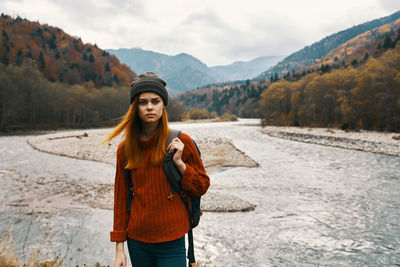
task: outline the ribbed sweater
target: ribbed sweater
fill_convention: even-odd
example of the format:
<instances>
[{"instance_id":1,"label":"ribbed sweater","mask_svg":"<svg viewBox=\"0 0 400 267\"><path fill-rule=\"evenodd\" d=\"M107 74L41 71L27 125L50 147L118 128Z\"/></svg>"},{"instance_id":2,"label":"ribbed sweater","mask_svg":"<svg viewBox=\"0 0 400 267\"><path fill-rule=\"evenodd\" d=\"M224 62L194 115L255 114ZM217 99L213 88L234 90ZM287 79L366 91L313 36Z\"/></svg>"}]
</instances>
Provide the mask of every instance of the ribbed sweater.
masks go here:
<instances>
[{"instance_id":1,"label":"ribbed sweater","mask_svg":"<svg viewBox=\"0 0 400 267\"><path fill-rule=\"evenodd\" d=\"M150 157L152 153L155 143L155 132L152 136L145 140L140 139L140 143L143 154L143 159L141 167L132 170L132 183L134 187L134 196L131 205L131 210L130 215L127 211L128 182L125 180L124 173L125 160L124 151L124 142L121 142L118 147L114 191L114 218L113 231L110 232L110 241L115 242L125 241L128 238L139 241L151 243L165 242L177 239L185 235L189 229L189 221L186 207L180 196L176 193L171 201L167 198L171 188L169 183L163 172L162 166L153 166L150 161ZM187 193L194 196L200 196L205 194L210 184L209 178L205 171L204 167L193 142L187 134L181 133L180 138L184 145L182 159L186 166L186 170L182 178L182 189Z\"/></svg>"}]
</instances>

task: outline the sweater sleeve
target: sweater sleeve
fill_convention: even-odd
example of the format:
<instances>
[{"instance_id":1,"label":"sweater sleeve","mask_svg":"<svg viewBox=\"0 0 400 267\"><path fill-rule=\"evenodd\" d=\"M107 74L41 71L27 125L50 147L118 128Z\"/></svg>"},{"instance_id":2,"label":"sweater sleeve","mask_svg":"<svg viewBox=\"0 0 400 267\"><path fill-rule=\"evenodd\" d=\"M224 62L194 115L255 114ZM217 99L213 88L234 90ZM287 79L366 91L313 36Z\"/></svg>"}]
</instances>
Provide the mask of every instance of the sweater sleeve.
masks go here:
<instances>
[{"instance_id":1,"label":"sweater sleeve","mask_svg":"<svg viewBox=\"0 0 400 267\"><path fill-rule=\"evenodd\" d=\"M124 167L124 142L121 142L118 147L117 153L116 172L115 176L114 193L114 210L113 229L110 233L110 238L111 242L121 242L127 240L127 233L128 227L129 215L127 211L127 205L128 189L129 185L125 178Z\"/></svg>"},{"instance_id":2,"label":"sweater sleeve","mask_svg":"<svg viewBox=\"0 0 400 267\"><path fill-rule=\"evenodd\" d=\"M182 178L182 189L189 194L193 196L199 196L204 195L207 191L210 184L210 180L208 176L205 171L203 164L196 148L191 138L187 134L181 133L180 137L179 137L184 144L184 149L182 157L183 162L186 164L186 170Z\"/></svg>"}]
</instances>

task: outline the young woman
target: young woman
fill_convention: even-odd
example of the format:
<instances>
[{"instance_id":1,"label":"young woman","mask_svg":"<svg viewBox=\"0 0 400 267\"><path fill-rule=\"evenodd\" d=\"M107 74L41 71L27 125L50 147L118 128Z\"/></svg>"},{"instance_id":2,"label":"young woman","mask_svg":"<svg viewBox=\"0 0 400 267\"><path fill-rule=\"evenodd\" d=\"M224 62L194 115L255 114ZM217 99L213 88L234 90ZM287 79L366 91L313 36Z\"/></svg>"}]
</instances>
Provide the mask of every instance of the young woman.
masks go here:
<instances>
[{"instance_id":1,"label":"young woman","mask_svg":"<svg viewBox=\"0 0 400 267\"><path fill-rule=\"evenodd\" d=\"M189 231L189 221L186 206L178 194L172 198L168 198L171 188L161 166L166 155L165 148L169 132L166 108L168 101L168 95L165 82L153 73L146 73L136 77L131 84L130 99L130 108L119 125L115 128L106 141L109 141L124 131L124 140L118 145L114 193L114 220L113 229L110 233L111 242L116 242L116 252L114 267L127 266L123 242L127 241L129 254L133 267L171 267L186 267L186 255L184 235ZM194 144L187 134L181 133L179 138L174 138L166 149L171 153L175 152L173 160L182 177L182 189L188 194L195 196L200 196L206 193L210 183ZM131 178L134 189L134 195L131 204L131 212L127 213L127 201L129 185L124 176L124 168L131 169Z\"/></svg>"}]
</instances>

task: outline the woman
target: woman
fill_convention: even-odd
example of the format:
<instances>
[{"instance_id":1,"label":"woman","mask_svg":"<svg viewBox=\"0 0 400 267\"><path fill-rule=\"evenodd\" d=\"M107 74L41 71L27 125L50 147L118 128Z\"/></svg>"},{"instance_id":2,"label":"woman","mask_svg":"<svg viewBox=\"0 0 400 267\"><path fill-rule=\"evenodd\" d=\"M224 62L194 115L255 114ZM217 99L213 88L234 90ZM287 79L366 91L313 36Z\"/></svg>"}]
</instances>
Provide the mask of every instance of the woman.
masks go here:
<instances>
[{"instance_id":1,"label":"woman","mask_svg":"<svg viewBox=\"0 0 400 267\"><path fill-rule=\"evenodd\" d=\"M131 85L130 98L130 108L119 125L115 128L106 141L109 141L124 131L124 140L118 145L114 193L114 224L110 236L111 241L116 243L116 252L114 267L127 266L123 242L127 240L128 250L133 267L159 266L186 266L185 243L184 237L189 229L188 213L185 204L179 196L167 198L171 190L170 185L163 172L162 164L166 154L165 148L169 132L166 108L168 101L168 95L165 82L152 72L136 76ZM173 160L182 177L182 189L188 194L195 196L200 196L206 193L210 183L194 144L188 135L181 133L179 138L174 138L166 149L171 153L175 152ZM134 195L131 205L131 212L127 213L127 201L129 185L124 176L124 168L131 169L131 178L134 189Z\"/></svg>"}]
</instances>

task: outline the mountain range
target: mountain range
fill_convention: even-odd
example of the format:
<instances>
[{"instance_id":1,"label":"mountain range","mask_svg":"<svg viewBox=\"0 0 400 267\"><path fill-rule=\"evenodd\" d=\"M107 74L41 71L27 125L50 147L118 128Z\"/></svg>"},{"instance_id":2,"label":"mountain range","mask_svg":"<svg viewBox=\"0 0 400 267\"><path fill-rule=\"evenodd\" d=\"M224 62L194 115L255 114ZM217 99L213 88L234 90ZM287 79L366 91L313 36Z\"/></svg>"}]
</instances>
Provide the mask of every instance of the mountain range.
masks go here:
<instances>
[{"instance_id":1,"label":"mountain range","mask_svg":"<svg viewBox=\"0 0 400 267\"><path fill-rule=\"evenodd\" d=\"M167 81L168 88L172 94L177 93L181 93L198 88L220 83L231 81L244 81L250 79L254 81L269 79L271 76L280 77L290 72L319 64L326 61L325 57L335 49L345 44L357 36L370 31L371 33L377 35L372 30L383 25L395 22L400 16L400 10L388 16L370 21L330 35L286 57L282 56L267 56L261 57L245 62L235 62L229 65L209 67L198 59L188 54L183 53L173 56L163 54L138 48L126 49L107 49L108 52L117 56L119 60L129 66L134 72L139 73L150 71L154 72L158 74Z\"/></svg>"},{"instance_id":2,"label":"mountain range","mask_svg":"<svg viewBox=\"0 0 400 267\"><path fill-rule=\"evenodd\" d=\"M216 78L218 82L232 81L241 80L251 79L260 74L260 70L267 69L272 66L273 66L286 57L284 56L266 56L260 57L254 59L250 61L238 61L233 63L229 65L209 67Z\"/></svg>"},{"instance_id":3,"label":"mountain range","mask_svg":"<svg viewBox=\"0 0 400 267\"><path fill-rule=\"evenodd\" d=\"M182 53L172 56L138 48L129 49L123 48L118 50L108 49L106 51L118 57L119 60L129 66L135 73L154 72L167 81L167 85L171 93L175 93L184 92L208 84L229 81L251 79L275 64L285 57L281 56L270 56L260 57L247 62L243 61L237 62L224 66L217 66L209 67L198 59L186 53Z\"/></svg>"}]
</instances>

